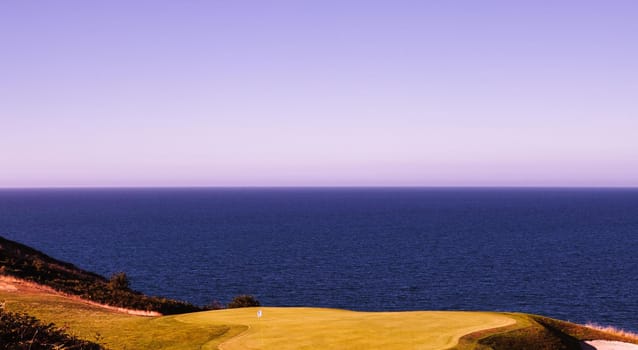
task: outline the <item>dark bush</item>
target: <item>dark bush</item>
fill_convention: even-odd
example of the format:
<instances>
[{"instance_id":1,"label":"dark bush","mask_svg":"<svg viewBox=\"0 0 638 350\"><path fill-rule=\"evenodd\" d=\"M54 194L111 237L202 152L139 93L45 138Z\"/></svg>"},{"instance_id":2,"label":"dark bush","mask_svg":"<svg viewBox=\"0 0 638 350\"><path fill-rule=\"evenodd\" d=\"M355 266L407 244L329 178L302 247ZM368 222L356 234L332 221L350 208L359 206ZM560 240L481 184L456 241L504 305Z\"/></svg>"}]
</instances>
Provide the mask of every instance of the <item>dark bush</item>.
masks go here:
<instances>
[{"instance_id":1,"label":"dark bush","mask_svg":"<svg viewBox=\"0 0 638 350\"><path fill-rule=\"evenodd\" d=\"M230 308L253 307L260 306L259 302L254 296L250 295L239 295L235 297L234 297L232 301L229 303L227 307Z\"/></svg>"},{"instance_id":2,"label":"dark bush","mask_svg":"<svg viewBox=\"0 0 638 350\"><path fill-rule=\"evenodd\" d=\"M210 310L218 310L223 309L226 307L221 302L217 300L213 300L211 303L205 306L205 309Z\"/></svg>"},{"instance_id":3,"label":"dark bush","mask_svg":"<svg viewBox=\"0 0 638 350\"><path fill-rule=\"evenodd\" d=\"M130 283L127 275L123 272L119 272L111 276L108 285L111 290L125 290L129 289Z\"/></svg>"},{"instance_id":4,"label":"dark bush","mask_svg":"<svg viewBox=\"0 0 638 350\"><path fill-rule=\"evenodd\" d=\"M29 315L7 312L0 306L0 350L52 350L56 349L83 350L101 350L105 349L101 345L74 337L57 328L52 324L44 324L37 319Z\"/></svg>"}]
</instances>

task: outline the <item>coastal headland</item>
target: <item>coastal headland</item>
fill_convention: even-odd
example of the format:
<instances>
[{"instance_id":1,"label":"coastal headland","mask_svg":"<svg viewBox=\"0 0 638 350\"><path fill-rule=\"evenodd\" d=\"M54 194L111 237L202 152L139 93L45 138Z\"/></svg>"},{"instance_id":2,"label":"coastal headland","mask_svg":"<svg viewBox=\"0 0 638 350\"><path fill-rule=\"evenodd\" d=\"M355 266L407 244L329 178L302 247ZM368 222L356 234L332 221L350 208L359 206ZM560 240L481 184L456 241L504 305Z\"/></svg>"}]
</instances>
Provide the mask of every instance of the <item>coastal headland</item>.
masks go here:
<instances>
[{"instance_id":1,"label":"coastal headland","mask_svg":"<svg viewBox=\"0 0 638 350\"><path fill-rule=\"evenodd\" d=\"M3 266L0 278L0 299L3 303L3 312L26 313L82 339L90 340L109 349L212 349L229 350L252 349L405 349L441 350L492 349L621 349L626 350L638 348L638 339L630 334L613 333L541 316L517 313L449 311L361 312L336 309L301 307L251 307L179 313L164 316L155 309L140 310L93 301L35 281L27 275L16 276L17 271L27 271L24 267L37 261L39 271L59 268L86 276L90 275L66 263L60 262L28 247L3 239L0 245L0 256Z\"/></svg>"}]
</instances>

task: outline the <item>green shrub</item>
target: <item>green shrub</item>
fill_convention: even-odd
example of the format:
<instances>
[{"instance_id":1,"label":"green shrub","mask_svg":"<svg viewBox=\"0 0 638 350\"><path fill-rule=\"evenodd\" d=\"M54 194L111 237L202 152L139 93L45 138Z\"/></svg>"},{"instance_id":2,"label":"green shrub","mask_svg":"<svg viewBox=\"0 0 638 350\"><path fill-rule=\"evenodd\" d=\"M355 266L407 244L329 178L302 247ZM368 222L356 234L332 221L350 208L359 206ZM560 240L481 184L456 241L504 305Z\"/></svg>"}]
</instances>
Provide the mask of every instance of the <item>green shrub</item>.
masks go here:
<instances>
[{"instance_id":1,"label":"green shrub","mask_svg":"<svg viewBox=\"0 0 638 350\"><path fill-rule=\"evenodd\" d=\"M95 350L101 350L105 349L101 345L74 337L57 328L52 324L44 324L37 319L26 314L7 312L0 306L0 350L52 350L56 349Z\"/></svg>"},{"instance_id":2,"label":"green shrub","mask_svg":"<svg viewBox=\"0 0 638 350\"><path fill-rule=\"evenodd\" d=\"M130 283L126 273L122 272L120 272L111 276L110 281L109 279L108 287L112 290L125 290L129 289L130 285Z\"/></svg>"},{"instance_id":3,"label":"green shrub","mask_svg":"<svg viewBox=\"0 0 638 350\"><path fill-rule=\"evenodd\" d=\"M259 302L254 296L250 295L239 295L235 297L234 297L232 301L229 303L227 307L230 308L253 307L260 306Z\"/></svg>"}]
</instances>

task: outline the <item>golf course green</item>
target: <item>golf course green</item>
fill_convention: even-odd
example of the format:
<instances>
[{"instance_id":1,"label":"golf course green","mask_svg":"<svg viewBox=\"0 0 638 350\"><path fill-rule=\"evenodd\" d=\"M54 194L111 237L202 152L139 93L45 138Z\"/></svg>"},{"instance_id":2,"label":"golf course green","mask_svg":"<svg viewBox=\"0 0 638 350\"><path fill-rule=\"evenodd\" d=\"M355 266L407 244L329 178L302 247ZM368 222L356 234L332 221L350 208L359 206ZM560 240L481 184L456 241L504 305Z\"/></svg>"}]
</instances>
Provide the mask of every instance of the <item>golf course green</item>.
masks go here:
<instances>
[{"instance_id":1,"label":"golf course green","mask_svg":"<svg viewBox=\"0 0 638 350\"><path fill-rule=\"evenodd\" d=\"M514 319L498 313L480 312L448 312L430 311L408 312L357 312L333 309L305 308L241 308L188 314L175 317L177 321L195 325L241 325L247 327L243 333L222 343L219 349L226 350L253 349L374 349L422 349L426 350L446 349L456 345L460 337L476 331L506 326L516 323ZM257 317L258 310L262 310L262 317Z\"/></svg>"},{"instance_id":2,"label":"golf course green","mask_svg":"<svg viewBox=\"0 0 638 350\"><path fill-rule=\"evenodd\" d=\"M514 319L502 314L487 312L452 312L430 311L406 312L360 312L332 309L310 308L282 308L274 307L230 309L157 317L134 316L90 304L78 299L30 288L15 290L0 290L0 300L4 300L8 311L26 312L46 322L52 322L79 337L99 342L113 349L219 349L224 350L249 349L446 349L454 346L463 335L477 331L514 324ZM258 310L262 310L262 317L257 317Z\"/></svg>"},{"instance_id":3,"label":"golf course green","mask_svg":"<svg viewBox=\"0 0 638 350\"><path fill-rule=\"evenodd\" d=\"M296 307L259 307L228 309L155 317L132 315L125 312L60 293L33 283L0 276L0 303L7 312L27 313L46 323L53 323L72 336L96 342L111 350L161 349L166 350L191 350L316 349L378 349L467 350L471 349L492 350L517 349L580 349L581 340L602 339L638 343L638 338L604 332L571 323L540 316L514 313L445 311L367 312L359 312L335 309Z\"/></svg>"},{"instance_id":4,"label":"golf course green","mask_svg":"<svg viewBox=\"0 0 638 350\"><path fill-rule=\"evenodd\" d=\"M5 288L0 291L0 297L8 311L26 312L46 322L54 323L76 336L101 343L112 349L216 349L225 350L248 349L416 349L446 349L454 346L462 336L476 331L512 325L516 322L514 318L503 314L487 312L452 312L430 311L406 312L358 312L334 309L310 308L284 308L274 307L230 309L157 317L135 316L93 305L79 299L27 286L18 285L16 289ZM262 310L262 316L258 318L257 311Z\"/></svg>"}]
</instances>

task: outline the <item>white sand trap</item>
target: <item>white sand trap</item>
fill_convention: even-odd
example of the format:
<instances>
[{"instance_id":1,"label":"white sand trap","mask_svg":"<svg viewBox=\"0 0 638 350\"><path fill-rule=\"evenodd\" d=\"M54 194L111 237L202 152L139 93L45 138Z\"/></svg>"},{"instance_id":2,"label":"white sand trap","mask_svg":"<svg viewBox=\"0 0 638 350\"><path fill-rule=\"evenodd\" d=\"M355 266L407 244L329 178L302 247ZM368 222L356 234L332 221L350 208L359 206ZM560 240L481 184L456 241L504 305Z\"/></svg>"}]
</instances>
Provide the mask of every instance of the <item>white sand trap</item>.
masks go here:
<instances>
[{"instance_id":1,"label":"white sand trap","mask_svg":"<svg viewBox=\"0 0 638 350\"><path fill-rule=\"evenodd\" d=\"M638 350L638 345L627 343L615 341L597 340L589 341L584 342L581 346L583 350Z\"/></svg>"}]
</instances>

